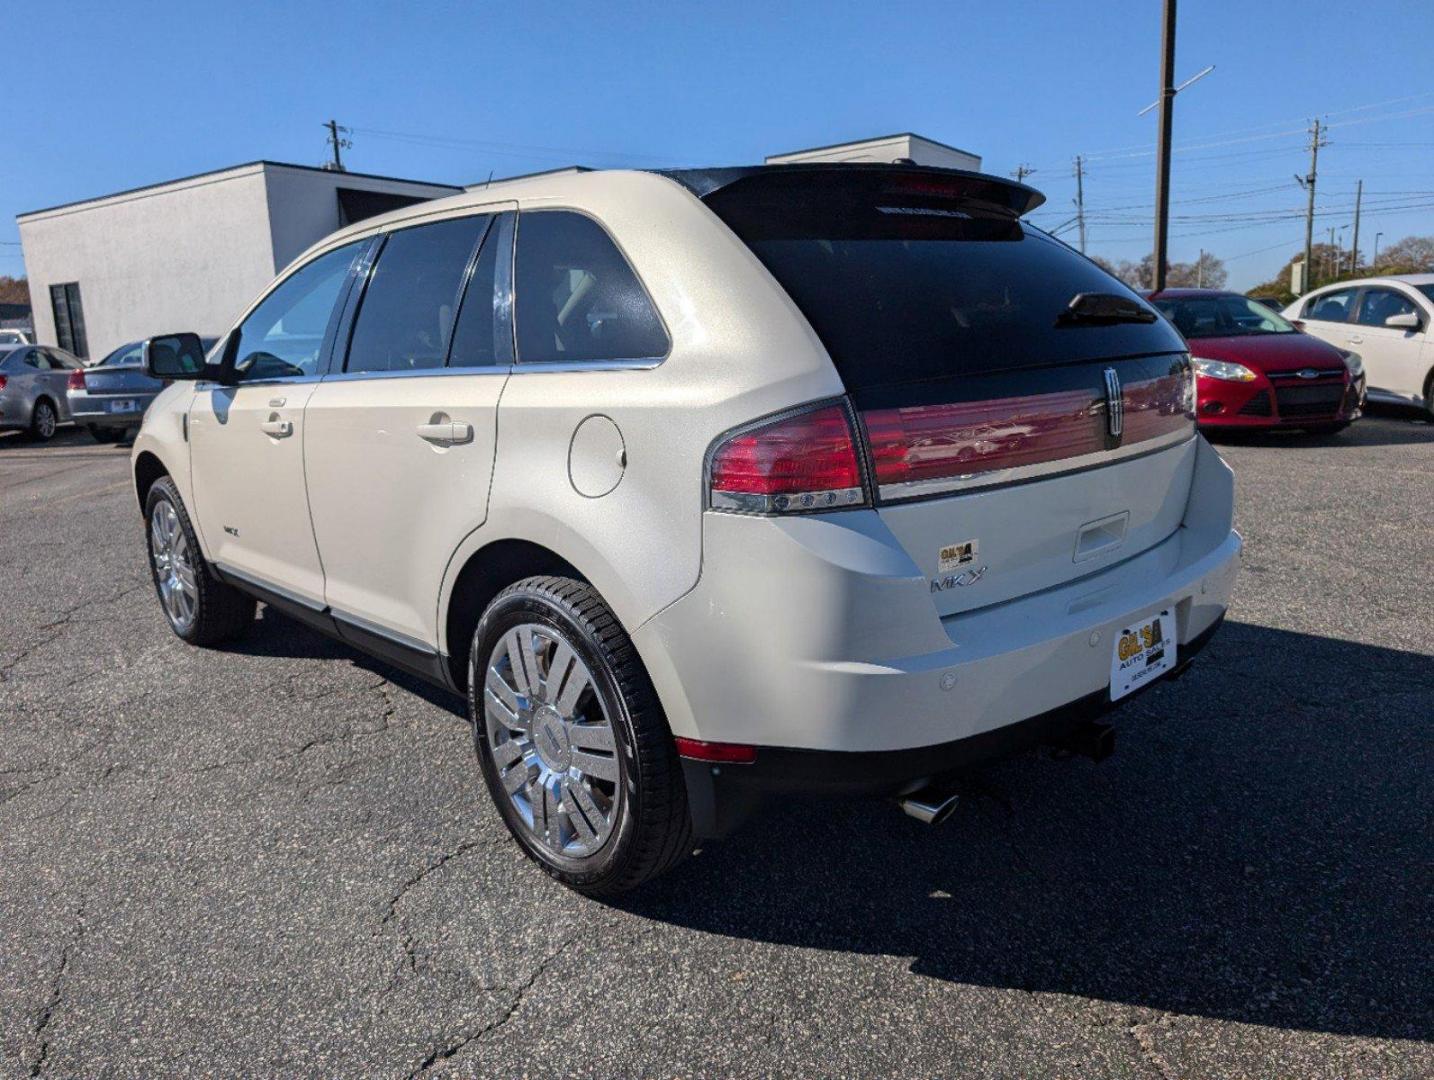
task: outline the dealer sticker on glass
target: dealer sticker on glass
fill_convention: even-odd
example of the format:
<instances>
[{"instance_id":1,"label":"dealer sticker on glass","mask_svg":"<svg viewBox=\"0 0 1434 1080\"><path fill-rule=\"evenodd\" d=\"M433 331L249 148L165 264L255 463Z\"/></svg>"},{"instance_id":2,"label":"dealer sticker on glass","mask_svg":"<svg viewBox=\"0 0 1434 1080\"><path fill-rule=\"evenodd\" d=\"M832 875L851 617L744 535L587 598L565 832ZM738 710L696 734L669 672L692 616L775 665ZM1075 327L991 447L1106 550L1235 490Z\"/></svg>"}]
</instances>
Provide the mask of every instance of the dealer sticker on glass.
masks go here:
<instances>
[{"instance_id":1,"label":"dealer sticker on glass","mask_svg":"<svg viewBox=\"0 0 1434 1080\"><path fill-rule=\"evenodd\" d=\"M1151 682L1175 666L1177 649L1175 634L1176 630L1173 612L1167 609L1122 631L1115 642L1111 670L1110 693L1112 701L1118 700Z\"/></svg>"}]
</instances>

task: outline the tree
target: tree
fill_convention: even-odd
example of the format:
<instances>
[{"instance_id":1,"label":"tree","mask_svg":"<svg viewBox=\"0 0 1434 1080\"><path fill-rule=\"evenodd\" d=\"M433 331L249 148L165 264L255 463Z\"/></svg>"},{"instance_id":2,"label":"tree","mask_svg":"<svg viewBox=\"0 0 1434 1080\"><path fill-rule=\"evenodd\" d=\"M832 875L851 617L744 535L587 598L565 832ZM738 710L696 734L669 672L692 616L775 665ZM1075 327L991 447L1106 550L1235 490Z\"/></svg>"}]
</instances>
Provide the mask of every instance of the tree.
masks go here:
<instances>
[{"instance_id":1,"label":"tree","mask_svg":"<svg viewBox=\"0 0 1434 1080\"><path fill-rule=\"evenodd\" d=\"M18 278L6 276L0 276L0 303L12 303L29 304L28 281L23 277Z\"/></svg>"},{"instance_id":2,"label":"tree","mask_svg":"<svg viewBox=\"0 0 1434 1080\"><path fill-rule=\"evenodd\" d=\"M1221 259L1206 251L1195 263L1167 263L1167 287L1189 287L1222 288L1229 277ZM1154 288L1154 256L1152 252L1136 263L1125 259L1113 264L1107 260L1095 258L1099 265L1134 289L1147 290Z\"/></svg>"},{"instance_id":3,"label":"tree","mask_svg":"<svg viewBox=\"0 0 1434 1080\"><path fill-rule=\"evenodd\" d=\"M1415 273L1434 272L1434 236L1410 236L1402 239L1380 251L1377 262L1374 267L1382 273Z\"/></svg>"}]
</instances>

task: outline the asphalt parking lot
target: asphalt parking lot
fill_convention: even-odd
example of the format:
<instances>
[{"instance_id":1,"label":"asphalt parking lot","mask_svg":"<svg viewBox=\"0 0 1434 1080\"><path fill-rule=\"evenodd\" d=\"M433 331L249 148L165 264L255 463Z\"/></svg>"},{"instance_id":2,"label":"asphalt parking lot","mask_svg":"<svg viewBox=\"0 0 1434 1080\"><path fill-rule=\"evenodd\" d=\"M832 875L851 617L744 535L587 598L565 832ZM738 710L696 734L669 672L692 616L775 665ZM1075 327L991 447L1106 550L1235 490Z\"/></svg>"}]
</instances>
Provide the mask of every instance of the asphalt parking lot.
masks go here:
<instances>
[{"instance_id":1,"label":"asphalt parking lot","mask_svg":"<svg viewBox=\"0 0 1434 1080\"><path fill-rule=\"evenodd\" d=\"M1238 474L1238 522L1248 546L1229 623L1185 680L1156 687L1118 715L1118 753L1102 764L1033 754L981 769L953 821L931 830L882 803L787 803L620 906L566 892L522 858L481 789L460 704L277 616L265 614L245 642L222 653L189 649L170 634L151 590L125 449L69 432L47 447L0 435L0 1075L695 1076L1430 1077L1434 1062L1434 425L1382 415L1333 440L1271 438L1221 445Z\"/></svg>"}]
</instances>

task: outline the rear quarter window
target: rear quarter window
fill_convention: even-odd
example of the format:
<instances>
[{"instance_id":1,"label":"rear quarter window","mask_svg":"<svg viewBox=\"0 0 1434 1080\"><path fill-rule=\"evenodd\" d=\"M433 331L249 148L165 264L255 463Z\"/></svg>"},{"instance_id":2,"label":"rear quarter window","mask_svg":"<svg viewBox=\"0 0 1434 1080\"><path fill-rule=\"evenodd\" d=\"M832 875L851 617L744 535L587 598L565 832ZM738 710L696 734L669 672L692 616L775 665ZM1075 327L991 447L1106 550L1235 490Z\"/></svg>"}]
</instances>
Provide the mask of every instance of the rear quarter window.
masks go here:
<instances>
[{"instance_id":1,"label":"rear quarter window","mask_svg":"<svg viewBox=\"0 0 1434 1080\"><path fill-rule=\"evenodd\" d=\"M1071 324L1060 319L1073 297L1080 292L1112 293L1145 302L1089 260L1022 221L1006 208L942 191L940 177L895 172L854 174L757 174L708 194L705 202L738 234L791 296L823 342L851 393L962 376L1185 350L1183 342L1162 318L1151 323Z\"/></svg>"}]
</instances>

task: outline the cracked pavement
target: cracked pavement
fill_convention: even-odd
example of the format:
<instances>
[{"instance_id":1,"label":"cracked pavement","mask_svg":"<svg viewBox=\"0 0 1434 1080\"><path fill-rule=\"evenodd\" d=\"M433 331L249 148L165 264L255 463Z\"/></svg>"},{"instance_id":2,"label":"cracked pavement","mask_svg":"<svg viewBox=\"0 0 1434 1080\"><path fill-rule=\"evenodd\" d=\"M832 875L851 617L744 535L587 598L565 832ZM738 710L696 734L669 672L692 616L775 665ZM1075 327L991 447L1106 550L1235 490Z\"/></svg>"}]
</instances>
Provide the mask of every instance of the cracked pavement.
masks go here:
<instances>
[{"instance_id":1,"label":"cracked pavement","mask_svg":"<svg viewBox=\"0 0 1434 1080\"><path fill-rule=\"evenodd\" d=\"M621 905L580 899L537 871L508 839L477 775L461 703L266 611L243 643L218 652L187 648L168 632L147 578L140 521L126 481L128 452L68 431L48 447L0 437L0 1076L311 1075L415 1076L807 1076L1424 1077L1434 1074L1434 741L1434 426L1385 414L1333 440L1261 439L1220 446L1238 473L1238 521L1248 544L1229 624L1185 680L1159 686L1117 713L1118 753L1103 764L1032 754L977 770L954 819L932 830L877 802L789 801Z\"/></svg>"}]
</instances>

